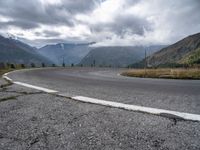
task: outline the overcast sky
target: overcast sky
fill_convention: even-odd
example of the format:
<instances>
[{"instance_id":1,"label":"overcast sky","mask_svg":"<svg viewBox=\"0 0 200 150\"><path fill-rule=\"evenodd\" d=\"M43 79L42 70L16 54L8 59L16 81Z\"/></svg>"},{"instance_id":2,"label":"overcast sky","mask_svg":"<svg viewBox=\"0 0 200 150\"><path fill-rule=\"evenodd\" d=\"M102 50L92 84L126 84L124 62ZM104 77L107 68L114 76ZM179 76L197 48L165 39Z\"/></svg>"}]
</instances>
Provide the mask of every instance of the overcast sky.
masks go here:
<instances>
[{"instance_id":1,"label":"overcast sky","mask_svg":"<svg viewBox=\"0 0 200 150\"><path fill-rule=\"evenodd\" d=\"M67 42L90 42L95 41L97 46L106 45L138 45L167 44L173 43L188 35L200 32L200 0L0 0L0 34L5 36L7 34L16 36L21 40L37 47L52 43Z\"/></svg>"}]
</instances>

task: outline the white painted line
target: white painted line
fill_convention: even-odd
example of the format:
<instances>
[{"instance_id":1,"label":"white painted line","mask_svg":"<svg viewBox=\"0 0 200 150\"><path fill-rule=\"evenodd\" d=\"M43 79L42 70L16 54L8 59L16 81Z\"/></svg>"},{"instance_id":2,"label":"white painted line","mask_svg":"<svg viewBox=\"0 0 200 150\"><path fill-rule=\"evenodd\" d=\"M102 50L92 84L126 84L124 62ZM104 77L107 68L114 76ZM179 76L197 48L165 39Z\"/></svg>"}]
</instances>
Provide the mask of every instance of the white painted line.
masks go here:
<instances>
[{"instance_id":1,"label":"white painted line","mask_svg":"<svg viewBox=\"0 0 200 150\"><path fill-rule=\"evenodd\" d=\"M58 91L53 90L41 87L32 85L30 84L19 82L13 82L13 80L6 76L10 73L12 72L8 72L9 73L5 73L2 77L6 80L12 83L20 85L26 87L38 90L48 93L57 93ZM14 70L16 71L11 71L14 72L21 71L19 70Z\"/></svg>"},{"instance_id":2,"label":"white painted line","mask_svg":"<svg viewBox=\"0 0 200 150\"><path fill-rule=\"evenodd\" d=\"M53 90L41 87L32 85L26 83L18 82L13 82L13 83L23 86L30 88L35 89L48 93L57 93L58 91Z\"/></svg>"},{"instance_id":3,"label":"white painted line","mask_svg":"<svg viewBox=\"0 0 200 150\"><path fill-rule=\"evenodd\" d=\"M12 79L11 79L5 75L3 75L2 78L12 83L13 83Z\"/></svg>"},{"instance_id":4,"label":"white painted line","mask_svg":"<svg viewBox=\"0 0 200 150\"><path fill-rule=\"evenodd\" d=\"M2 76L7 76L9 74L7 73L6 73Z\"/></svg>"},{"instance_id":5,"label":"white painted line","mask_svg":"<svg viewBox=\"0 0 200 150\"><path fill-rule=\"evenodd\" d=\"M107 106L118 108L122 108L128 110L141 112L153 114L157 115L168 114L179 117L186 120L199 121L200 121L200 115L195 114L187 113L180 112L167 110L154 108L140 106L127 104L120 103L116 102L108 101L97 99L81 96L74 96L76 97L72 97L72 99L77 100L83 102L89 103L102 105Z\"/></svg>"}]
</instances>

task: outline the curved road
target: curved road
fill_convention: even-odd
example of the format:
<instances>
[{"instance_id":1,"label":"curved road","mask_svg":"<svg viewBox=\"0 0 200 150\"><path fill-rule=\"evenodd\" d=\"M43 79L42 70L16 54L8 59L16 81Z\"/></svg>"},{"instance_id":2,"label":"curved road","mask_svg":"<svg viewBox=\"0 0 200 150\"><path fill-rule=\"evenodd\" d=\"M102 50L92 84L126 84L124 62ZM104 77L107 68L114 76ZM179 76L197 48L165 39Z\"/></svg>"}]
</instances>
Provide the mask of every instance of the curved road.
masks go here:
<instances>
[{"instance_id":1,"label":"curved road","mask_svg":"<svg viewBox=\"0 0 200 150\"><path fill-rule=\"evenodd\" d=\"M70 96L83 96L124 103L156 108L179 111L183 112L200 114L200 80L180 80L158 79L148 79L125 77L119 75L119 73L123 71L123 69L94 68L47 68L45 69L41 69L25 70L14 72L8 75L13 80L47 88L59 91L60 92L65 93Z\"/></svg>"}]
</instances>

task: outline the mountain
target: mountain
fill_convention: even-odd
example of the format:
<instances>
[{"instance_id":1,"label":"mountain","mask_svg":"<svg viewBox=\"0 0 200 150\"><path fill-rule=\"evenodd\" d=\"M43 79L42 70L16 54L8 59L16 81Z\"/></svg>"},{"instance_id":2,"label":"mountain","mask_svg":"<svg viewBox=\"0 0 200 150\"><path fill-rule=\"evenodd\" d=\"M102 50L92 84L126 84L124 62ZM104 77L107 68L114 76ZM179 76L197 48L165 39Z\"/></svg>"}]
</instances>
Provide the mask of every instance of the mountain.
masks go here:
<instances>
[{"instance_id":1,"label":"mountain","mask_svg":"<svg viewBox=\"0 0 200 150\"><path fill-rule=\"evenodd\" d=\"M191 35L165 48L164 48L148 57L147 60L149 66L163 66L178 65L176 66L187 64L199 64L200 62L200 33L196 33L198 34ZM141 64L144 64L144 59L142 63L141 61Z\"/></svg>"},{"instance_id":2,"label":"mountain","mask_svg":"<svg viewBox=\"0 0 200 150\"><path fill-rule=\"evenodd\" d=\"M76 64L80 62L80 61L91 49L90 45L95 44L93 43L84 43L80 44L72 43L57 43L59 44L51 45L47 45L43 47L38 50L40 54L47 57L53 61L54 63L58 64L62 64L64 59L65 64L72 64L72 63Z\"/></svg>"},{"instance_id":3,"label":"mountain","mask_svg":"<svg viewBox=\"0 0 200 150\"><path fill-rule=\"evenodd\" d=\"M17 40L10 38L6 38L2 36L0 36L0 62L9 63L24 64L28 64L35 63L36 65L39 64L41 65L41 63L51 64L52 62L46 58L40 55L37 51L37 49L30 46L18 40Z\"/></svg>"},{"instance_id":4,"label":"mountain","mask_svg":"<svg viewBox=\"0 0 200 150\"><path fill-rule=\"evenodd\" d=\"M102 47L98 47L93 49L81 60L80 64L84 65L85 66L90 66L91 64L99 66L104 66L121 67L125 67L132 63L140 61L145 57L145 48L147 51L148 49L147 54L151 54L154 52L159 50L165 46L151 46L147 47L139 46L116 46Z\"/></svg>"}]
</instances>

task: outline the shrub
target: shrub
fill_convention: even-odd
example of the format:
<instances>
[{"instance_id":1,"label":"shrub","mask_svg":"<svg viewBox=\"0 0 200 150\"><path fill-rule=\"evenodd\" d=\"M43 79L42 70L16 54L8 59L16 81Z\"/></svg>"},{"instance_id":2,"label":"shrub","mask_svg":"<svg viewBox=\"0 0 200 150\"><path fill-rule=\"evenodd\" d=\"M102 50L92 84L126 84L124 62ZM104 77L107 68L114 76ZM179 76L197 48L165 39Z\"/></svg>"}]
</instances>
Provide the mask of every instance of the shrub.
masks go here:
<instances>
[{"instance_id":1,"label":"shrub","mask_svg":"<svg viewBox=\"0 0 200 150\"><path fill-rule=\"evenodd\" d=\"M25 68L25 65L23 64L21 64L21 68Z\"/></svg>"},{"instance_id":2,"label":"shrub","mask_svg":"<svg viewBox=\"0 0 200 150\"><path fill-rule=\"evenodd\" d=\"M35 68L35 64L33 63L31 63L31 67L34 68Z\"/></svg>"},{"instance_id":3,"label":"shrub","mask_svg":"<svg viewBox=\"0 0 200 150\"><path fill-rule=\"evenodd\" d=\"M42 67L45 67L45 63L42 63Z\"/></svg>"},{"instance_id":4,"label":"shrub","mask_svg":"<svg viewBox=\"0 0 200 150\"><path fill-rule=\"evenodd\" d=\"M14 64L10 64L10 68L15 69L16 68Z\"/></svg>"}]
</instances>

